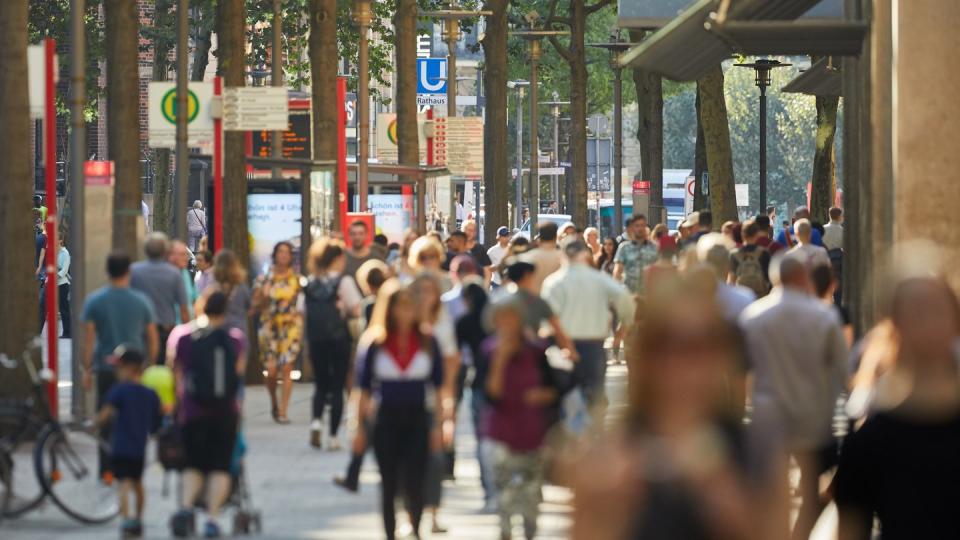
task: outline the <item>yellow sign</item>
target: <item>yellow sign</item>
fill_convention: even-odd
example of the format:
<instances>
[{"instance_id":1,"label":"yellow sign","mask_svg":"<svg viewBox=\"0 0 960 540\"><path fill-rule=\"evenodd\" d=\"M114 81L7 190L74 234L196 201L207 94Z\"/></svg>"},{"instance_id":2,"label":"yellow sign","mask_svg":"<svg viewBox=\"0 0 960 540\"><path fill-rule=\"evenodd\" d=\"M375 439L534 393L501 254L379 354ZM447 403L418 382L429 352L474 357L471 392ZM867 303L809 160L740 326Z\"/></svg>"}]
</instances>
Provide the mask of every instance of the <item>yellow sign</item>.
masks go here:
<instances>
[{"instance_id":1,"label":"yellow sign","mask_svg":"<svg viewBox=\"0 0 960 540\"><path fill-rule=\"evenodd\" d=\"M164 118L172 124L176 124L177 102L177 92L175 88L165 93L161 101L161 110ZM188 90L187 103L187 119L188 123L194 120L198 114L199 110L199 102L197 97L192 91Z\"/></svg>"}]
</instances>

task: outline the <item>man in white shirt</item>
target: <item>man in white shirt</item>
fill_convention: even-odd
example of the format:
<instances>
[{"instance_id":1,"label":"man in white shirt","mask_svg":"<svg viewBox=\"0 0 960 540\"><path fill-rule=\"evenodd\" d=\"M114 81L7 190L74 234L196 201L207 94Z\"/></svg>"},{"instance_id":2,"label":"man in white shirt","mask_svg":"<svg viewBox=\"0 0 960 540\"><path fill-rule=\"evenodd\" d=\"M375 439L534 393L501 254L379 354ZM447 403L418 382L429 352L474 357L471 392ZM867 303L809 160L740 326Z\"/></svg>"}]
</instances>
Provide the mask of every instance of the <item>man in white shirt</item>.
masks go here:
<instances>
[{"instance_id":1,"label":"man in white shirt","mask_svg":"<svg viewBox=\"0 0 960 540\"><path fill-rule=\"evenodd\" d=\"M847 351L839 318L835 310L810 295L808 267L802 257L795 253L774 259L771 268L771 279L775 286L770 294L749 306L741 315L738 322L744 335L747 354L754 380L751 399L754 409L751 426L751 438L763 448L784 450L795 456L801 472L800 487L802 502L792 538L807 538L823 507L820 501L818 479L825 466L821 459L832 445L832 419L838 396L845 386L847 371Z\"/></svg>"},{"instance_id":2,"label":"man in white shirt","mask_svg":"<svg viewBox=\"0 0 960 540\"><path fill-rule=\"evenodd\" d=\"M558 235L558 226L554 222L545 221L538 224L538 242L537 247L523 254L520 259L535 266L532 284L532 290L536 293L540 293L542 284L545 278L560 269L564 258L562 253L559 249L557 241Z\"/></svg>"},{"instance_id":3,"label":"man in white shirt","mask_svg":"<svg viewBox=\"0 0 960 540\"><path fill-rule=\"evenodd\" d=\"M724 318L731 322L735 322L743 310L756 300L756 294L749 288L727 282L731 267L730 250L731 246L725 236L720 233L708 233L701 237L697 244L697 257L700 262L705 263L713 270L717 278L716 300Z\"/></svg>"},{"instance_id":4,"label":"man in white shirt","mask_svg":"<svg viewBox=\"0 0 960 540\"><path fill-rule=\"evenodd\" d=\"M843 210L838 207L833 207L829 209L830 221L824 227L823 243L828 252L832 251L836 249L843 250Z\"/></svg>"},{"instance_id":5,"label":"man in white shirt","mask_svg":"<svg viewBox=\"0 0 960 540\"><path fill-rule=\"evenodd\" d=\"M493 288L499 287L502 283L500 273L498 269L507 252L510 240L510 231L506 226L500 226L497 231L497 243L487 250L487 255L490 260L493 271L491 281Z\"/></svg>"},{"instance_id":6,"label":"man in white shirt","mask_svg":"<svg viewBox=\"0 0 960 540\"><path fill-rule=\"evenodd\" d=\"M607 274L591 267L592 254L588 246L580 241L572 241L563 249L569 263L545 279L541 294L559 318L561 326L573 342L580 358L575 368L585 396L591 406L602 401L603 396L606 361L603 345L605 339L611 334L611 307L615 311L619 321L632 321L634 316L633 297L627 288Z\"/></svg>"},{"instance_id":7,"label":"man in white shirt","mask_svg":"<svg viewBox=\"0 0 960 540\"><path fill-rule=\"evenodd\" d=\"M830 266L830 259L826 249L820 246L815 245L812 241L813 228L811 222L805 218L797 221L794 226L797 245L789 250L787 254L797 257L807 265L808 269L812 269L818 266L825 265Z\"/></svg>"}]
</instances>

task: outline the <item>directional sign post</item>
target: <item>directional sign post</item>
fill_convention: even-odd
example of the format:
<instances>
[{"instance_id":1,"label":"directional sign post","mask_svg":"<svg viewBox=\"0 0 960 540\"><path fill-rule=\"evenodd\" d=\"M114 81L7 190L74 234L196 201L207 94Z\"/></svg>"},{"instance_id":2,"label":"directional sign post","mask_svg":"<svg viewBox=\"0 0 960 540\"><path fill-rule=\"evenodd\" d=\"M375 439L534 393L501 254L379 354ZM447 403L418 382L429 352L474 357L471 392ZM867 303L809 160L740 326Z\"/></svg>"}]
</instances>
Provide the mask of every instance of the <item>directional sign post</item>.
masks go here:
<instances>
[{"instance_id":1,"label":"directional sign post","mask_svg":"<svg viewBox=\"0 0 960 540\"><path fill-rule=\"evenodd\" d=\"M234 88L226 88L223 93L223 113L224 131L284 131L288 129L289 119L289 101L287 88L282 87L238 87Z\"/></svg>"},{"instance_id":2,"label":"directional sign post","mask_svg":"<svg viewBox=\"0 0 960 540\"><path fill-rule=\"evenodd\" d=\"M443 105L447 103L447 83L446 79L447 65L447 60L443 58L417 58L418 83L417 92L417 102L419 106L436 105Z\"/></svg>"},{"instance_id":3,"label":"directional sign post","mask_svg":"<svg viewBox=\"0 0 960 540\"><path fill-rule=\"evenodd\" d=\"M176 86L174 82L150 82L148 90L149 107L148 114L149 146L156 148L176 148ZM214 92L213 83L195 83L189 83L188 94L188 147L208 146L214 140L214 122L210 110Z\"/></svg>"}]
</instances>

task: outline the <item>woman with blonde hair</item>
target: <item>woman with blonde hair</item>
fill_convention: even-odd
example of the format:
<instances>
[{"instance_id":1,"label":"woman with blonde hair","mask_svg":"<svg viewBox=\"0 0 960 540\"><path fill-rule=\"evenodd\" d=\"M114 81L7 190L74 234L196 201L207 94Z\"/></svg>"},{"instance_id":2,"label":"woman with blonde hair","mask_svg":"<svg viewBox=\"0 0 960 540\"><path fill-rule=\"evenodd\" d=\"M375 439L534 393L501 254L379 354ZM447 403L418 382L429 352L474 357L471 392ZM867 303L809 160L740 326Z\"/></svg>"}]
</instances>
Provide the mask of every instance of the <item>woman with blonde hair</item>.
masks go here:
<instances>
[{"instance_id":1,"label":"woman with blonde hair","mask_svg":"<svg viewBox=\"0 0 960 540\"><path fill-rule=\"evenodd\" d=\"M415 536L419 538L419 528L424 506L424 476L430 451L440 448L440 434L438 417L427 412L431 408L439 410L441 406L438 389L443 383L443 363L436 340L423 331L418 321L416 303L410 290L402 288L398 280L390 279L381 287L370 326L361 338L360 349L358 421L363 426L372 411L371 404L375 399L378 404L373 422L372 441L381 476L381 508L386 539L393 540L396 535L395 498L402 494ZM368 445L365 429L357 432L353 447L355 452ZM428 396L436 396L436 403L427 404Z\"/></svg>"}]
</instances>

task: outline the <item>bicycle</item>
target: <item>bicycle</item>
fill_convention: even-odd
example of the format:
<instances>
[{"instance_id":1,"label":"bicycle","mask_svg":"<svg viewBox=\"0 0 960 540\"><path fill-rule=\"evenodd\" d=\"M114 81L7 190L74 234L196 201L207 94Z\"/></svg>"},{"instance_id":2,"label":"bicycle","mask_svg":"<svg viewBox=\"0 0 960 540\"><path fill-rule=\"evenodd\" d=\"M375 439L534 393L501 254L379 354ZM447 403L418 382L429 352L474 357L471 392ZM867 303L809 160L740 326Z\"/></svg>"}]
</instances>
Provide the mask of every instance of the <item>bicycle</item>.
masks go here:
<instances>
[{"instance_id":1,"label":"bicycle","mask_svg":"<svg viewBox=\"0 0 960 540\"><path fill-rule=\"evenodd\" d=\"M0 421L8 426L0 441L0 517L17 517L37 508L47 497L66 514L77 521L88 524L106 523L120 512L110 476L102 474L101 463L105 463L109 455L109 444L93 432L90 423L72 421L60 422L53 416L46 392L46 384L52 380L52 375L47 368L38 373L33 356L43 345L39 337L31 341L19 362L0 353L0 366L11 370L21 365L27 370L32 387L32 396L23 400L0 403ZM35 435L35 442L32 451L25 451L26 443ZM28 458L32 453L32 467Z\"/></svg>"}]
</instances>

